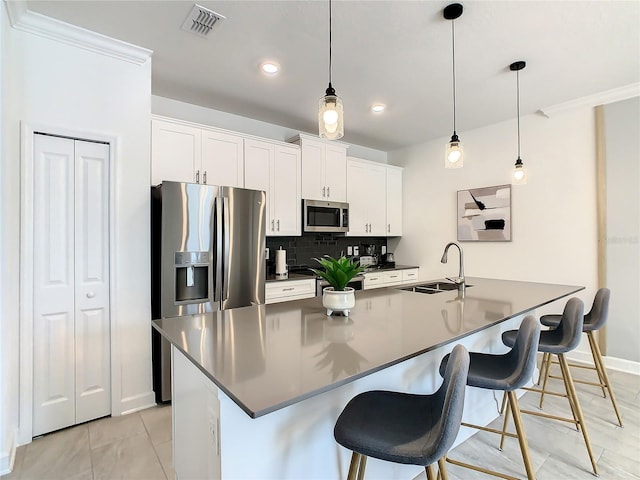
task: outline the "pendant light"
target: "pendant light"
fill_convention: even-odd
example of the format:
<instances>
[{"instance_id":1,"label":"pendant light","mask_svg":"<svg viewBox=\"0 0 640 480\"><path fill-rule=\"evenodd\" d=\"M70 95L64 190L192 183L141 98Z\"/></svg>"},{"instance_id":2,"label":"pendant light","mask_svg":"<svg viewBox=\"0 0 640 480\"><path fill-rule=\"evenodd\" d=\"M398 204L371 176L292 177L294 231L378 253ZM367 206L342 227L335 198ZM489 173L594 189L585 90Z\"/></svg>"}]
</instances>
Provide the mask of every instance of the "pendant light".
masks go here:
<instances>
[{"instance_id":1,"label":"pendant light","mask_svg":"<svg viewBox=\"0 0 640 480\"><path fill-rule=\"evenodd\" d=\"M525 68L527 62L523 61L516 61L510 65L510 70L516 72L517 84L517 132L518 154L512 175L512 184L517 185L522 185L527 183L527 173L524 167L524 164L520 156L521 151L520 130L520 102L519 79L519 71Z\"/></svg>"},{"instance_id":2,"label":"pendant light","mask_svg":"<svg viewBox=\"0 0 640 480\"><path fill-rule=\"evenodd\" d=\"M463 147L456 131L456 87L455 64L455 19L459 18L463 12L463 6L458 3L454 3L445 7L443 14L444 19L451 20L452 30L452 68L453 90L453 134L450 141L446 144L445 153L445 168L461 168L463 165Z\"/></svg>"},{"instance_id":3,"label":"pendant light","mask_svg":"<svg viewBox=\"0 0 640 480\"><path fill-rule=\"evenodd\" d=\"M329 83L324 96L320 99L319 104L318 120L319 124L319 137L333 140L342 138L344 134L343 113L343 106L342 101L336 94L331 82L332 78L332 23L331 0L329 0Z\"/></svg>"}]
</instances>

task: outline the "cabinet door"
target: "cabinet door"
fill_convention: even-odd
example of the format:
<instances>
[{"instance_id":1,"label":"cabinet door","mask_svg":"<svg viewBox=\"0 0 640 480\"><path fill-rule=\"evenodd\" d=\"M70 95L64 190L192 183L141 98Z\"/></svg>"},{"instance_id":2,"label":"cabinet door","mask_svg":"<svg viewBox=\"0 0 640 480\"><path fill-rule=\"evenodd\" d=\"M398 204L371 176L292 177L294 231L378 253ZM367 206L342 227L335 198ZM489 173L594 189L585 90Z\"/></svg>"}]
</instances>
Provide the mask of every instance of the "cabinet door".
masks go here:
<instances>
[{"instance_id":1,"label":"cabinet door","mask_svg":"<svg viewBox=\"0 0 640 480\"><path fill-rule=\"evenodd\" d=\"M366 167L363 163L350 160L347 163L348 202L349 204L349 236L369 236L367 194L367 171Z\"/></svg>"},{"instance_id":2,"label":"cabinet door","mask_svg":"<svg viewBox=\"0 0 640 480\"><path fill-rule=\"evenodd\" d=\"M297 236L301 235L301 167L300 150L294 147L276 146L272 172L272 187L271 192L273 211L273 217L275 221L275 235Z\"/></svg>"},{"instance_id":3,"label":"cabinet door","mask_svg":"<svg viewBox=\"0 0 640 480\"><path fill-rule=\"evenodd\" d=\"M302 173L302 198L307 199L326 200L326 187L324 183L323 171L323 167L325 152L325 146L323 142L304 139L301 143Z\"/></svg>"},{"instance_id":4,"label":"cabinet door","mask_svg":"<svg viewBox=\"0 0 640 480\"><path fill-rule=\"evenodd\" d=\"M386 223L387 221L386 232L387 236L402 236L402 178L403 170L399 168L387 167L386 176Z\"/></svg>"},{"instance_id":5,"label":"cabinet door","mask_svg":"<svg viewBox=\"0 0 640 480\"><path fill-rule=\"evenodd\" d=\"M200 165L201 151L201 133L200 129L155 119L152 122L151 174L151 185L158 185L164 180L182 182L196 182L195 174Z\"/></svg>"},{"instance_id":6,"label":"cabinet door","mask_svg":"<svg viewBox=\"0 0 640 480\"><path fill-rule=\"evenodd\" d=\"M275 230L275 220L273 216L273 192L271 188L271 172L274 156L274 145L267 142L263 142L245 139L244 144L245 154L244 163L244 183L246 189L262 190L266 192L267 212L267 220L266 235L272 235Z\"/></svg>"},{"instance_id":7,"label":"cabinet door","mask_svg":"<svg viewBox=\"0 0 640 480\"><path fill-rule=\"evenodd\" d=\"M367 174L367 185L365 191L367 206L367 214L369 226L369 230L368 234L371 236L385 236L386 232L386 198L385 194L386 178L386 166L382 165L379 166L367 164L366 168Z\"/></svg>"},{"instance_id":8,"label":"cabinet door","mask_svg":"<svg viewBox=\"0 0 640 480\"><path fill-rule=\"evenodd\" d=\"M201 176L200 183L204 183L212 185L216 185L236 187L244 187L244 143L242 137L209 130L202 130L202 149Z\"/></svg>"},{"instance_id":9,"label":"cabinet door","mask_svg":"<svg viewBox=\"0 0 640 480\"><path fill-rule=\"evenodd\" d=\"M331 201L347 202L347 197L346 166L347 162L346 155L346 151L345 147L326 144L325 149L324 175L327 198Z\"/></svg>"}]
</instances>

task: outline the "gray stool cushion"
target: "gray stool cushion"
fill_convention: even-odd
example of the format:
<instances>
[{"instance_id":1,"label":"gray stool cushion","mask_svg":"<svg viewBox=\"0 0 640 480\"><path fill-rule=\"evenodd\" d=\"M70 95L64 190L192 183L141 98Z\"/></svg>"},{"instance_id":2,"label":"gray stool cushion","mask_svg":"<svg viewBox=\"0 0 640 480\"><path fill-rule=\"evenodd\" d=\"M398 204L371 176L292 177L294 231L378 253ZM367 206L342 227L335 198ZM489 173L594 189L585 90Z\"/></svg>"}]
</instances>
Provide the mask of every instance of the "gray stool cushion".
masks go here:
<instances>
[{"instance_id":1,"label":"gray stool cushion","mask_svg":"<svg viewBox=\"0 0 640 480\"><path fill-rule=\"evenodd\" d=\"M505 354L490 354L471 352L467 385L485 389L508 391L512 391L522 387L531 379L534 371L540 331L540 326L534 317L529 315L523 319L519 330L514 331L514 341L513 348ZM439 372L443 373L449 360L448 356L442 360Z\"/></svg>"},{"instance_id":2,"label":"gray stool cushion","mask_svg":"<svg viewBox=\"0 0 640 480\"><path fill-rule=\"evenodd\" d=\"M583 326L583 320L584 304L579 298L574 297L569 300L565 306L560 323L556 329L541 331L538 347L538 351L548 353L557 354L566 353L575 349L579 344ZM504 332L502 336L503 343L507 346L514 346L518 331L513 330Z\"/></svg>"},{"instance_id":3,"label":"gray stool cushion","mask_svg":"<svg viewBox=\"0 0 640 480\"><path fill-rule=\"evenodd\" d=\"M600 288L596 293L592 307L589 313L584 316L582 332L596 331L603 327L607 321L608 313L608 308L610 297L610 290L607 288ZM554 328L556 328L560 322L562 315L558 314L549 314L541 317L540 321L542 325Z\"/></svg>"},{"instance_id":4,"label":"gray stool cushion","mask_svg":"<svg viewBox=\"0 0 640 480\"><path fill-rule=\"evenodd\" d=\"M433 395L422 395L385 391L370 391L357 395L346 406L337 420L334 430L335 440L343 446L357 453L391 462L426 466L434 463L448 452L458 433L463 412L465 387L469 363L468 353L463 346L458 345L453 349L450 366L445 373L443 383Z\"/></svg>"}]
</instances>

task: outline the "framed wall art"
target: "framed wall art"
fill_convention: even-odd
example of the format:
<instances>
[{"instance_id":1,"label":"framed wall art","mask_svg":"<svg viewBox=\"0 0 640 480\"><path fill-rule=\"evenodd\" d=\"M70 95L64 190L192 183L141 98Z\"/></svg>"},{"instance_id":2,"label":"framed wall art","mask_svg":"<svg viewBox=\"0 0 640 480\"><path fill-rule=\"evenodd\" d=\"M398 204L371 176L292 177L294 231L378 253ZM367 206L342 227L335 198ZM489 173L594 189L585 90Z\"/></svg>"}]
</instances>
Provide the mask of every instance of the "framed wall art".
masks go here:
<instances>
[{"instance_id":1,"label":"framed wall art","mask_svg":"<svg viewBox=\"0 0 640 480\"><path fill-rule=\"evenodd\" d=\"M511 241L511 184L500 185L457 191L457 241Z\"/></svg>"}]
</instances>

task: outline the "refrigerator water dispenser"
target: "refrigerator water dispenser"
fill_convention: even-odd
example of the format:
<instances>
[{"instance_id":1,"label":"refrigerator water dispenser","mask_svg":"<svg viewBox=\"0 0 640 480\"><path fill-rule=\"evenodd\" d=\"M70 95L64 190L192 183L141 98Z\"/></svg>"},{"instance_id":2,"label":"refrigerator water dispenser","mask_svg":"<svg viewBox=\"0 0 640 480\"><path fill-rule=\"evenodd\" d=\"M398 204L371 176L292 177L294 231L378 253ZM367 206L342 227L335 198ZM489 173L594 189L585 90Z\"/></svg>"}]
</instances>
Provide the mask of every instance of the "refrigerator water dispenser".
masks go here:
<instances>
[{"instance_id":1,"label":"refrigerator water dispenser","mask_svg":"<svg viewBox=\"0 0 640 480\"><path fill-rule=\"evenodd\" d=\"M209 300L209 252L175 252L175 303L198 303L205 302Z\"/></svg>"}]
</instances>

